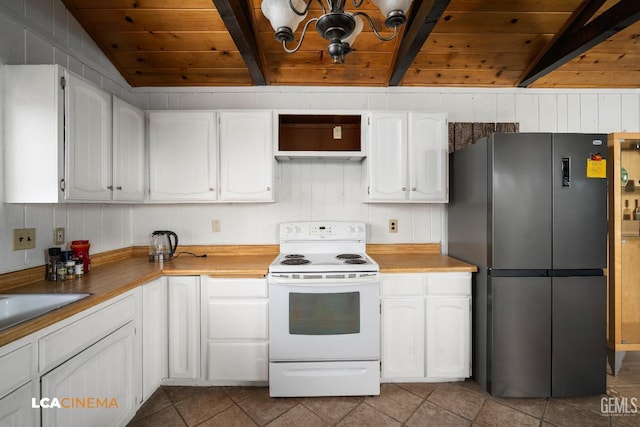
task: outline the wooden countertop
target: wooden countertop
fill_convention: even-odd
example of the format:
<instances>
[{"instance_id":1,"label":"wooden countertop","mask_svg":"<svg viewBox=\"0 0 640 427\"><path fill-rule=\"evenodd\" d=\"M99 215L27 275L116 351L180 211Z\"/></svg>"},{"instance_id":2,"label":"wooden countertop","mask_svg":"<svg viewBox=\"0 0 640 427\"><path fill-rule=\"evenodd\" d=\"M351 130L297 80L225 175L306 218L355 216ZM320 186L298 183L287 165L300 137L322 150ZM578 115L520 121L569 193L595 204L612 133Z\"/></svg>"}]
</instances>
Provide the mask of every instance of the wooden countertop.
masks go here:
<instances>
[{"instance_id":1,"label":"wooden countertop","mask_svg":"<svg viewBox=\"0 0 640 427\"><path fill-rule=\"evenodd\" d=\"M450 272L454 271L469 272L476 272L478 267L441 254L394 254L375 254L370 256L379 264L381 273L414 273L437 272Z\"/></svg>"},{"instance_id":2,"label":"wooden countertop","mask_svg":"<svg viewBox=\"0 0 640 427\"><path fill-rule=\"evenodd\" d=\"M0 332L0 347L92 307L164 275L209 275L214 277L235 278L260 278L266 276L270 264L277 254L277 245L261 246L207 247L199 252L191 247L186 249L202 254L206 253L207 257L194 257L187 255L181 255L171 261L160 264L150 263L145 253L146 249L114 251L116 255L107 256L104 262L96 262L90 273L81 278L62 282L52 282L44 280L44 267L38 267L21 272L0 275L0 293L91 293L91 296ZM380 265L381 273L416 273L421 272L476 271L476 267L454 259L439 253L440 247L431 245L367 245L367 251ZM19 280L29 281L20 285Z\"/></svg>"}]
</instances>

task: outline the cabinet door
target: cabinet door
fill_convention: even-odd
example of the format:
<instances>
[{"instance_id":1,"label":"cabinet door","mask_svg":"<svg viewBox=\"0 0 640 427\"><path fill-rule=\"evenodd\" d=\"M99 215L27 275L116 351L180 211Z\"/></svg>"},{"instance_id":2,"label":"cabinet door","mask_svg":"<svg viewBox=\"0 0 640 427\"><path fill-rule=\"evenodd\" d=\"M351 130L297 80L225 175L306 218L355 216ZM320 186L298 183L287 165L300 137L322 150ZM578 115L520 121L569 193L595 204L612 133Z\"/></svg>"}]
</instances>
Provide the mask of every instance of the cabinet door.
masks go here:
<instances>
[{"instance_id":1,"label":"cabinet door","mask_svg":"<svg viewBox=\"0 0 640 427\"><path fill-rule=\"evenodd\" d=\"M445 114L409 113L409 140L408 147L410 191L409 196L411 200L419 201L448 202L448 132Z\"/></svg>"},{"instance_id":2,"label":"cabinet door","mask_svg":"<svg viewBox=\"0 0 640 427\"><path fill-rule=\"evenodd\" d=\"M112 166L112 116L111 95L83 80L69 73L65 73L66 80L65 95L65 167L66 171L65 184L65 200L111 200Z\"/></svg>"},{"instance_id":3,"label":"cabinet door","mask_svg":"<svg viewBox=\"0 0 640 427\"><path fill-rule=\"evenodd\" d=\"M154 201L207 201L216 200L217 150L215 127L215 112L176 111L168 112L149 112L150 199Z\"/></svg>"},{"instance_id":4,"label":"cabinet door","mask_svg":"<svg viewBox=\"0 0 640 427\"><path fill-rule=\"evenodd\" d=\"M168 367L167 354L168 350L167 333L167 289L165 279L161 278L143 286L142 291L142 339L143 343L142 384L143 399L145 400L153 393L168 374Z\"/></svg>"},{"instance_id":5,"label":"cabinet door","mask_svg":"<svg viewBox=\"0 0 640 427\"><path fill-rule=\"evenodd\" d=\"M371 114L370 133L370 144L367 158L369 182L368 195L370 200L404 200L408 198L407 165L407 113L375 112Z\"/></svg>"},{"instance_id":6,"label":"cabinet door","mask_svg":"<svg viewBox=\"0 0 640 427\"><path fill-rule=\"evenodd\" d=\"M272 124L272 113L268 111L261 112L219 112L220 176L221 199L233 201L273 201L273 183Z\"/></svg>"},{"instance_id":7,"label":"cabinet door","mask_svg":"<svg viewBox=\"0 0 640 427\"><path fill-rule=\"evenodd\" d=\"M426 297L426 355L427 377L448 379L467 378L470 374L470 297Z\"/></svg>"},{"instance_id":8,"label":"cabinet door","mask_svg":"<svg viewBox=\"0 0 640 427\"><path fill-rule=\"evenodd\" d=\"M391 378L414 377L424 377L425 320L424 298L384 298L382 302L382 379Z\"/></svg>"},{"instance_id":9,"label":"cabinet door","mask_svg":"<svg viewBox=\"0 0 640 427\"><path fill-rule=\"evenodd\" d=\"M6 396L0 400L0 426L14 427L23 426L35 426L39 425L38 418L38 409L32 408L32 399L38 400L38 394L31 382L29 382ZM50 411L55 411L58 409L53 409Z\"/></svg>"},{"instance_id":10,"label":"cabinet door","mask_svg":"<svg viewBox=\"0 0 640 427\"><path fill-rule=\"evenodd\" d=\"M132 417L137 404L135 396L135 380L137 376L134 369L134 352L135 328L132 321L118 330L48 373L41 378L41 392L42 398L58 399L62 408L42 410L42 426L122 426Z\"/></svg>"},{"instance_id":11,"label":"cabinet door","mask_svg":"<svg viewBox=\"0 0 640 427\"><path fill-rule=\"evenodd\" d=\"M132 201L143 201L145 196L144 192L145 182L145 121L144 112L113 96L113 200Z\"/></svg>"},{"instance_id":12,"label":"cabinet door","mask_svg":"<svg viewBox=\"0 0 640 427\"><path fill-rule=\"evenodd\" d=\"M168 356L169 368L169 378L176 379L198 379L200 372L200 314L199 277L192 276L176 277L168 277L168 330L169 352Z\"/></svg>"}]
</instances>

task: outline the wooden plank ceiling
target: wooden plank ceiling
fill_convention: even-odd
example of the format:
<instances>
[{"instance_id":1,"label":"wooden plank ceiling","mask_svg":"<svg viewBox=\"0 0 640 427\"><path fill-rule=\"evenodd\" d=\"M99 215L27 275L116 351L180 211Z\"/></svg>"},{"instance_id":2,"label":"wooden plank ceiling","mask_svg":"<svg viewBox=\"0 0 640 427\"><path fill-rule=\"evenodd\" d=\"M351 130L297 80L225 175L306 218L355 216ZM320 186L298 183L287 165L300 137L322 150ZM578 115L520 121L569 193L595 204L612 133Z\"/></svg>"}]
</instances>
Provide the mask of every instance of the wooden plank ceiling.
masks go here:
<instances>
[{"instance_id":1,"label":"wooden plank ceiling","mask_svg":"<svg viewBox=\"0 0 640 427\"><path fill-rule=\"evenodd\" d=\"M344 64L334 64L326 51L327 43L311 26L300 50L292 55L284 52L280 43L274 39L272 27L260 10L261 0L62 0L66 6L129 83L133 86L244 86L250 85L413 86L584 88L640 88L640 0L415 0L408 14L409 20L395 40L388 42L379 41L367 24L354 43L354 52L347 56ZM391 34L383 25L383 17L371 0L365 0L360 9L369 14L383 35ZM320 7L314 0L308 16L319 16ZM295 34L297 43L302 29L302 23ZM354 10L348 0L346 10Z\"/></svg>"}]
</instances>

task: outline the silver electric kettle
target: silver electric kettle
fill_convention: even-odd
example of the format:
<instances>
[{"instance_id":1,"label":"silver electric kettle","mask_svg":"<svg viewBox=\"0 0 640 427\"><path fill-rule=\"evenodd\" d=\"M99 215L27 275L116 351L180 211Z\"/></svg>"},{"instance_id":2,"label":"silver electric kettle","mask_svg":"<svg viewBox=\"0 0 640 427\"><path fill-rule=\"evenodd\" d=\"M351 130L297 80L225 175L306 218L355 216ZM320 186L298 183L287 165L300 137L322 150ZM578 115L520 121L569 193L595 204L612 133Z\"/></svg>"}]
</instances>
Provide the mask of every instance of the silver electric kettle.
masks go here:
<instances>
[{"instance_id":1,"label":"silver electric kettle","mask_svg":"<svg viewBox=\"0 0 640 427\"><path fill-rule=\"evenodd\" d=\"M149 262L160 262L169 261L174 256L178 243L178 238L175 232L164 230L156 230L158 231L153 231L149 245Z\"/></svg>"}]
</instances>

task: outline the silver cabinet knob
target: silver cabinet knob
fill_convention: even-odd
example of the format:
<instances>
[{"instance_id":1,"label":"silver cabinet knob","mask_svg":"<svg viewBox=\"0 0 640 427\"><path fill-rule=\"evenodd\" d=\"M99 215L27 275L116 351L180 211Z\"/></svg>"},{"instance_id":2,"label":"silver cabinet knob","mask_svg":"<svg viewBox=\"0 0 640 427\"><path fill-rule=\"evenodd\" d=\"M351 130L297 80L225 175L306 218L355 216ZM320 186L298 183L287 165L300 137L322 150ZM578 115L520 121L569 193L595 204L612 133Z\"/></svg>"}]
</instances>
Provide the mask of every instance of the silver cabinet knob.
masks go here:
<instances>
[{"instance_id":1,"label":"silver cabinet knob","mask_svg":"<svg viewBox=\"0 0 640 427\"><path fill-rule=\"evenodd\" d=\"M210 193L211 192L215 191L215 189L213 188L209 188Z\"/></svg>"},{"instance_id":2,"label":"silver cabinet knob","mask_svg":"<svg viewBox=\"0 0 640 427\"><path fill-rule=\"evenodd\" d=\"M271 187L267 186L269 187L266 187L266 191L271 191Z\"/></svg>"},{"instance_id":3,"label":"silver cabinet knob","mask_svg":"<svg viewBox=\"0 0 640 427\"><path fill-rule=\"evenodd\" d=\"M117 185L116 190L121 190L124 188L122 186L118 186Z\"/></svg>"},{"instance_id":4,"label":"silver cabinet knob","mask_svg":"<svg viewBox=\"0 0 640 427\"><path fill-rule=\"evenodd\" d=\"M406 187L402 187L401 191L406 191Z\"/></svg>"},{"instance_id":5,"label":"silver cabinet knob","mask_svg":"<svg viewBox=\"0 0 640 427\"><path fill-rule=\"evenodd\" d=\"M416 191L416 188L414 187L413 186L412 191Z\"/></svg>"}]
</instances>

